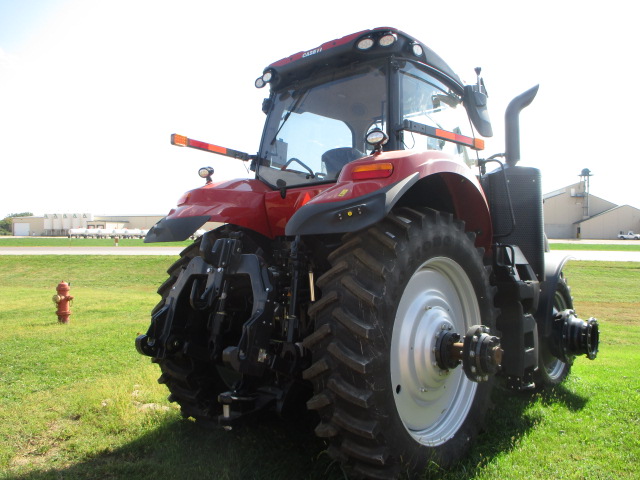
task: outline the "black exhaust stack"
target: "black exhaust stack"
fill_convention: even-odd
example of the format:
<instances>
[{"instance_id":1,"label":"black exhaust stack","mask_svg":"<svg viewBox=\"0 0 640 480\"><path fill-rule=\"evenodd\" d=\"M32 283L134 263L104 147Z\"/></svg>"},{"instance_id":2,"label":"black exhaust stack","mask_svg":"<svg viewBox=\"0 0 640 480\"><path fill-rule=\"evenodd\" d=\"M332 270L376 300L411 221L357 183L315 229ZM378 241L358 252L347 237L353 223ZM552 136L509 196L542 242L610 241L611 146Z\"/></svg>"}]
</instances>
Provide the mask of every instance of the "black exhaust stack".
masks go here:
<instances>
[{"instance_id":1,"label":"black exhaust stack","mask_svg":"<svg viewBox=\"0 0 640 480\"><path fill-rule=\"evenodd\" d=\"M506 162L509 167L514 167L520 159L520 141L519 118L520 112L532 102L538 92L539 86L537 85L515 97L509 104L505 113L505 149Z\"/></svg>"},{"instance_id":2,"label":"black exhaust stack","mask_svg":"<svg viewBox=\"0 0 640 480\"><path fill-rule=\"evenodd\" d=\"M532 102L537 93L539 86L537 85L512 99L505 112L505 159L507 168L495 170L483 176L482 183L490 205L493 224L494 237L499 243L518 246L533 269L539 281L544 281L544 227L542 203L541 178L540 170L532 167L516 166L520 160L519 113Z\"/></svg>"}]
</instances>

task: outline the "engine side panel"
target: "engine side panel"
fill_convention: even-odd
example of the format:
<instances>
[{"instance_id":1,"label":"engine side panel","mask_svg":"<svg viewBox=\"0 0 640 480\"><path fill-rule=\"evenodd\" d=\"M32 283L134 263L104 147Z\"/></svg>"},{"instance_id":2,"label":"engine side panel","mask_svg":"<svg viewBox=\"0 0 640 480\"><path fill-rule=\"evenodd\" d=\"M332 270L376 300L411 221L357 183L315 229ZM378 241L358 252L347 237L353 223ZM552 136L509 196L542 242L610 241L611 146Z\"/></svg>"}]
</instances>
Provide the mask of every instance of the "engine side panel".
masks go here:
<instances>
[{"instance_id":1,"label":"engine side panel","mask_svg":"<svg viewBox=\"0 0 640 480\"><path fill-rule=\"evenodd\" d=\"M537 276L539 281L543 281L545 276L544 259L544 225L542 204L541 175L538 169L530 167L515 166L496 170L484 176L482 181L488 196L495 232L495 239L501 243L517 245L521 249ZM511 215L511 205L513 209L513 219Z\"/></svg>"}]
</instances>

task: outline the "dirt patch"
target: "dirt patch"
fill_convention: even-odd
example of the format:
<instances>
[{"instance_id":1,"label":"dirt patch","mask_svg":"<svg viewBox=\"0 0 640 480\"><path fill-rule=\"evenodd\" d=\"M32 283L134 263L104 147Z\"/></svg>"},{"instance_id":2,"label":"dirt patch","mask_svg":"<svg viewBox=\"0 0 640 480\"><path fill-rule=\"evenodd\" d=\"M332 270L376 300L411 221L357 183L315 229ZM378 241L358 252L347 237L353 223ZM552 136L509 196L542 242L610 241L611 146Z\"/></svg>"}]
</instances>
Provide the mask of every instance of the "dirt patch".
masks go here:
<instances>
[{"instance_id":1,"label":"dirt patch","mask_svg":"<svg viewBox=\"0 0 640 480\"><path fill-rule=\"evenodd\" d=\"M46 430L39 435L28 439L21 449L10 462L10 467L16 468L28 466L39 466L45 464L53 457L57 455L61 448L61 445L66 438L64 432L66 428L66 423L73 422L73 419L61 419L49 423Z\"/></svg>"}]
</instances>

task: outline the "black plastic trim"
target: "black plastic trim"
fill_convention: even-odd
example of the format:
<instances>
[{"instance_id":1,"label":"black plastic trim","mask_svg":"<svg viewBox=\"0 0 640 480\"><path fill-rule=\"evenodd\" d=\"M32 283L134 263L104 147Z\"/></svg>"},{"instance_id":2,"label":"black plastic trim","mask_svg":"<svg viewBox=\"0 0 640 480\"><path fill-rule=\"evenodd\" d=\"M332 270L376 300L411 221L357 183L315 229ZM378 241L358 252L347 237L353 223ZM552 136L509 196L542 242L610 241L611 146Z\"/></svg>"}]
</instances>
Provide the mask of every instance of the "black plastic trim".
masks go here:
<instances>
[{"instance_id":1,"label":"black plastic trim","mask_svg":"<svg viewBox=\"0 0 640 480\"><path fill-rule=\"evenodd\" d=\"M150 229L145 238L144 243L150 243L176 241L181 241L185 240L211 218L206 214L205 216L198 216L170 219L166 217L162 219L158 222Z\"/></svg>"},{"instance_id":2,"label":"black plastic trim","mask_svg":"<svg viewBox=\"0 0 640 480\"><path fill-rule=\"evenodd\" d=\"M545 253L545 279L541 283L541 288L540 299L535 316L539 331L542 337L548 337L552 335L553 314L552 316L556 289L563 269L566 263L574 257L567 255ZM569 308L573 308L572 304Z\"/></svg>"},{"instance_id":3,"label":"black plastic trim","mask_svg":"<svg viewBox=\"0 0 640 480\"><path fill-rule=\"evenodd\" d=\"M419 174L415 173L402 180L372 193L343 201L305 205L292 216L285 228L285 235L331 234L353 232L367 227L378 222L386 216L397 201L409 188L419 180Z\"/></svg>"}]
</instances>

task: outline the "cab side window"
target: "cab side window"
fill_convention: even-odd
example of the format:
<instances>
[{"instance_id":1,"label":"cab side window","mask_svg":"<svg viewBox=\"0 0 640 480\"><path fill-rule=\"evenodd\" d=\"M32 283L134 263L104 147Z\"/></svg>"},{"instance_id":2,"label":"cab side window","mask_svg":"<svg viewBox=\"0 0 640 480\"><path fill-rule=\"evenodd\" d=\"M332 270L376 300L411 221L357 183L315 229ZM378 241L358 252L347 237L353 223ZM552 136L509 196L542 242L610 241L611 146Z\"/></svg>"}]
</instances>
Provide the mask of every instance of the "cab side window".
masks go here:
<instances>
[{"instance_id":1,"label":"cab side window","mask_svg":"<svg viewBox=\"0 0 640 480\"><path fill-rule=\"evenodd\" d=\"M451 132L468 136L472 136L468 118L462 103L462 99L442 83L417 67L413 64L407 63L401 71L400 92L402 111L402 120L409 120L421 124ZM437 150L446 152L458 157L467 164L471 164L466 147L438 138L431 137L414 132L404 131L403 136L404 149L431 150Z\"/></svg>"}]
</instances>

